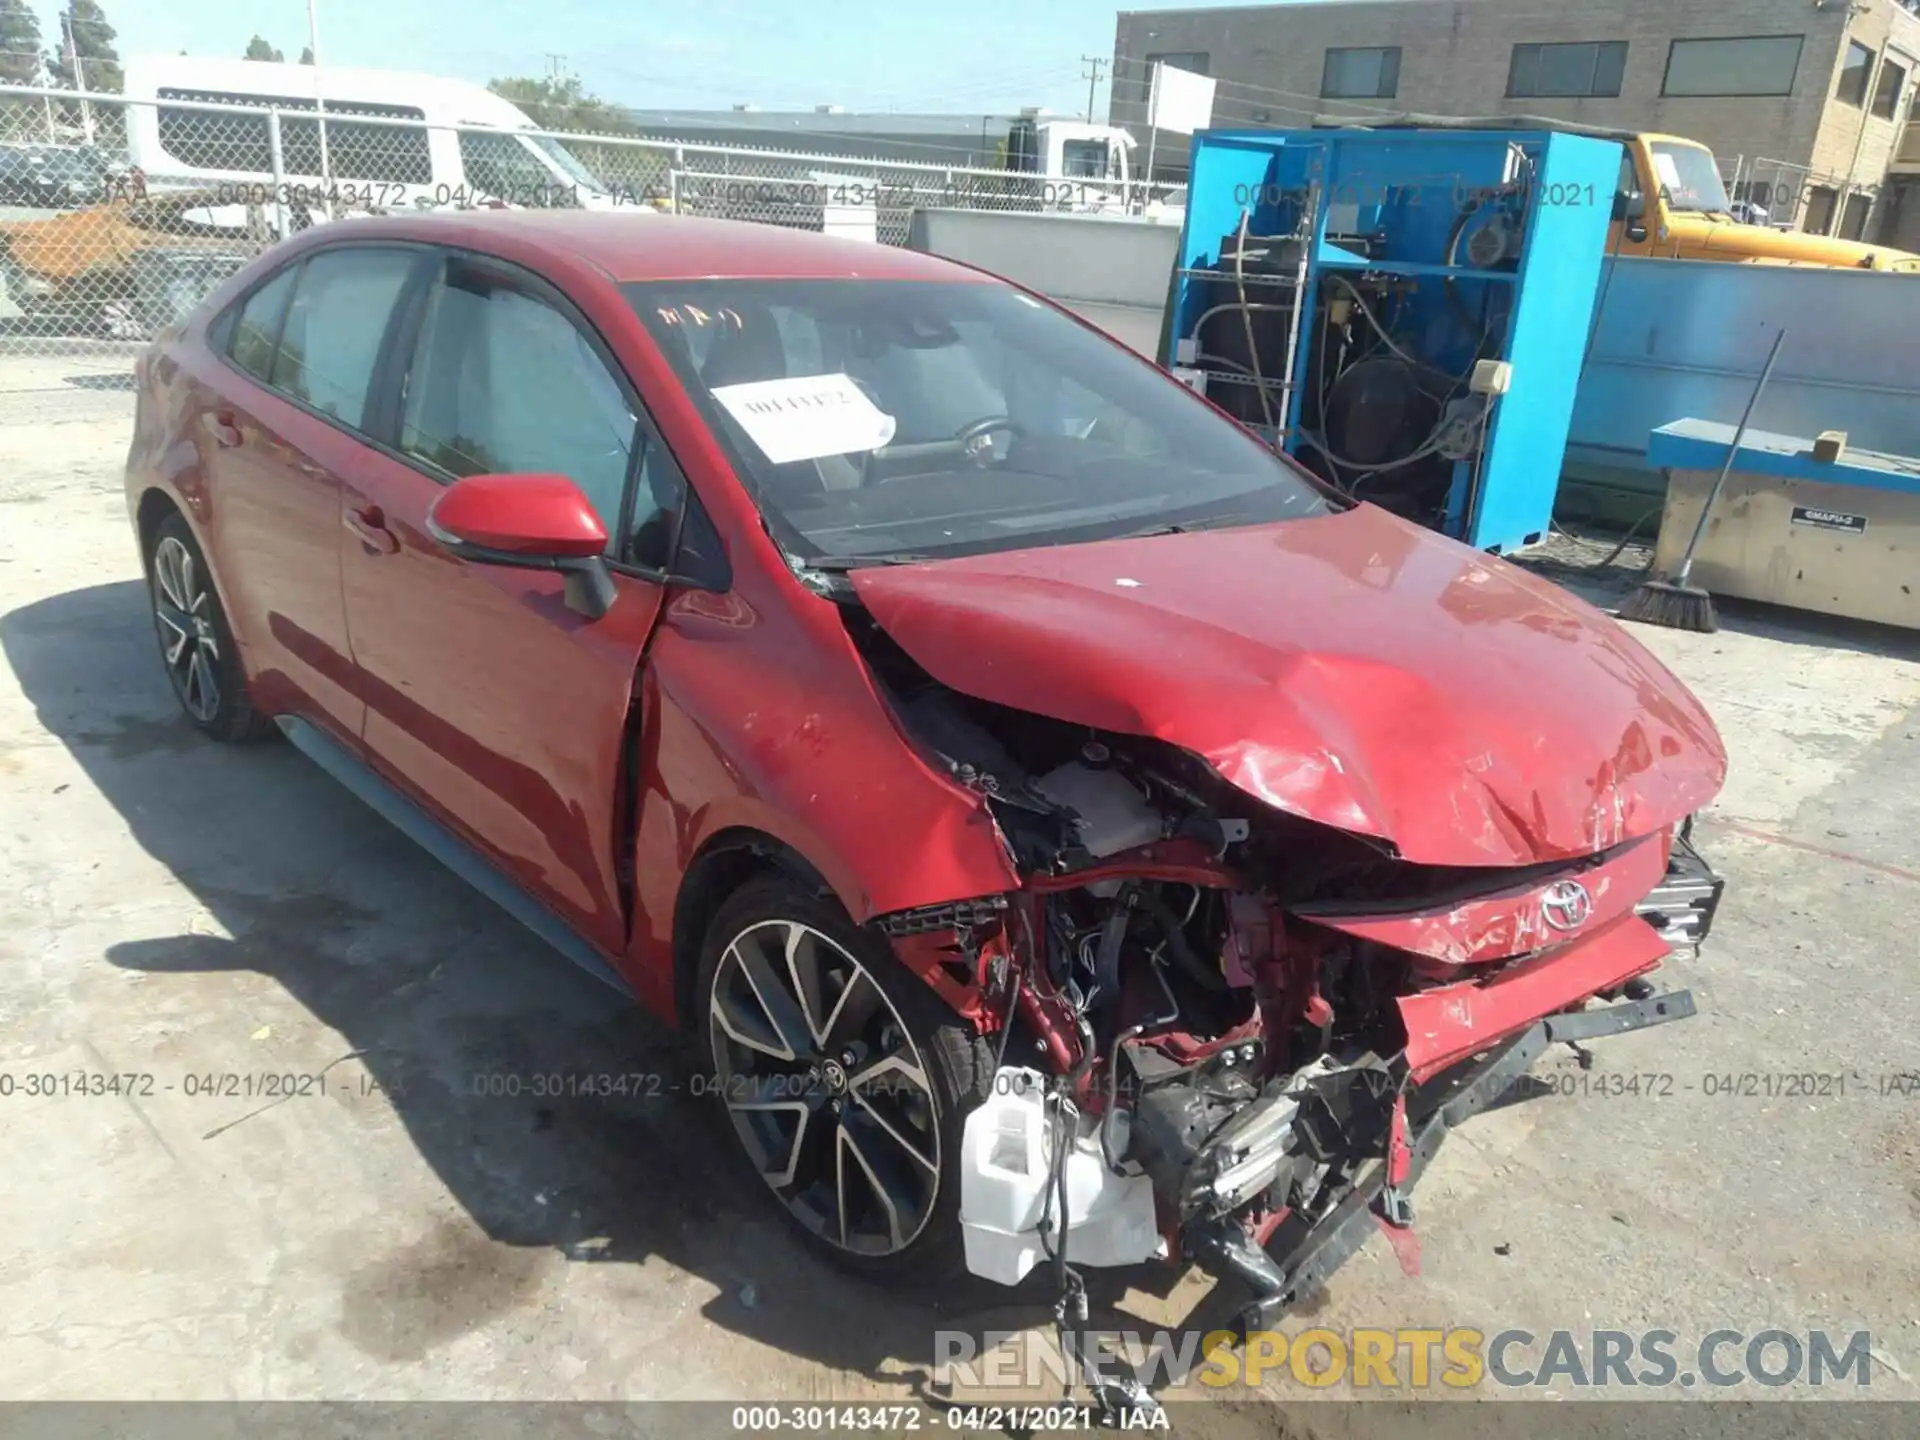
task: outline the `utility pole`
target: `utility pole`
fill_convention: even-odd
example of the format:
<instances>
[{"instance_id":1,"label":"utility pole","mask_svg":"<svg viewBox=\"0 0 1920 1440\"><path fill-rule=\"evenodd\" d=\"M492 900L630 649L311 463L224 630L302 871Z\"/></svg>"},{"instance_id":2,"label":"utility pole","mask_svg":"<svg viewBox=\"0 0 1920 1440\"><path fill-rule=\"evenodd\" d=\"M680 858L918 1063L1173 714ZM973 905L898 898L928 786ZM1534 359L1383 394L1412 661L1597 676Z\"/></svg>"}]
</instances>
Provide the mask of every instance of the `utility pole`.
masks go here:
<instances>
[{"instance_id":1,"label":"utility pole","mask_svg":"<svg viewBox=\"0 0 1920 1440\"><path fill-rule=\"evenodd\" d=\"M1086 77L1089 82L1089 88L1086 120L1090 125L1093 121L1095 91L1100 79L1102 70L1108 63L1105 57L1082 55L1083 63L1089 67Z\"/></svg>"},{"instance_id":2,"label":"utility pole","mask_svg":"<svg viewBox=\"0 0 1920 1440\"><path fill-rule=\"evenodd\" d=\"M550 81L557 83L563 78L566 58L564 54L553 52L545 52L544 58L548 61L548 73Z\"/></svg>"},{"instance_id":3,"label":"utility pole","mask_svg":"<svg viewBox=\"0 0 1920 1440\"><path fill-rule=\"evenodd\" d=\"M85 141L90 146L95 143L95 132L90 102L84 97L87 88L84 74L83 61L74 35L71 10L61 12L60 17L65 38L67 54L73 71L75 89L81 93L80 110Z\"/></svg>"},{"instance_id":4,"label":"utility pole","mask_svg":"<svg viewBox=\"0 0 1920 1440\"><path fill-rule=\"evenodd\" d=\"M309 31L309 46L313 59L312 67L315 90L315 111L321 179L321 188L329 220L335 218L337 213L334 201L328 137L321 76L321 58L318 34L316 0L307 0L307 12Z\"/></svg>"}]
</instances>

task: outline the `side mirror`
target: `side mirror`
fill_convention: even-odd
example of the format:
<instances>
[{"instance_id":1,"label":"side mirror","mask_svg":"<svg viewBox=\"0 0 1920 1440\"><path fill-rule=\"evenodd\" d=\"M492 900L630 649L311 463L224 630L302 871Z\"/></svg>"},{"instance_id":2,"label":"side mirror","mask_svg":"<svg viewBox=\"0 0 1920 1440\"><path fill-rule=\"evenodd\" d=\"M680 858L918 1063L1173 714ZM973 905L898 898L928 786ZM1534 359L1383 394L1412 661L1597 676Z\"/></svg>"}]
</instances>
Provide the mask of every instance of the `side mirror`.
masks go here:
<instances>
[{"instance_id":1,"label":"side mirror","mask_svg":"<svg viewBox=\"0 0 1920 1440\"><path fill-rule=\"evenodd\" d=\"M565 577L565 600L570 610L596 620L609 611L618 593L602 557L609 540L604 525L575 483L559 474L483 474L454 481L428 510L427 530L446 551L469 562L562 572Z\"/></svg>"},{"instance_id":2,"label":"side mirror","mask_svg":"<svg viewBox=\"0 0 1920 1440\"><path fill-rule=\"evenodd\" d=\"M1645 242L1648 238L1648 229L1644 222L1636 219L1627 224L1625 230L1625 237L1629 242L1637 244Z\"/></svg>"},{"instance_id":3,"label":"side mirror","mask_svg":"<svg viewBox=\"0 0 1920 1440\"><path fill-rule=\"evenodd\" d=\"M1638 220L1645 215L1645 195L1637 190L1630 192L1616 192L1613 207L1613 220L1618 221Z\"/></svg>"}]
</instances>

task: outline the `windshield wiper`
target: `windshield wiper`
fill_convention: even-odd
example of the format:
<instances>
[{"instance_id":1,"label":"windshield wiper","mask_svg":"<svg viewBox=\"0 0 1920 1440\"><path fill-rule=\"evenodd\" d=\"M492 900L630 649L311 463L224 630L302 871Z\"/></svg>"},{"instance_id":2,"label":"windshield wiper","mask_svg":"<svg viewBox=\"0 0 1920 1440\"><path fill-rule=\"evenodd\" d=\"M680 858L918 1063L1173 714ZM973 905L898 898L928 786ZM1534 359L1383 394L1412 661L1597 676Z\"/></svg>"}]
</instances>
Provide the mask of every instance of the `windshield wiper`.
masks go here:
<instances>
[{"instance_id":1,"label":"windshield wiper","mask_svg":"<svg viewBox=\"0 0 1920 1440\"><path fill-rule=\"evenodd\" d=\"M1125 540L1169 535L1198 533L1225 527L1250 523L1250 518L1241 512L1226 515L1214 516L1182 522L1164 522L1137 530L1126 532L1112 538Z\"/></svg>"},{"instance_id":2,"label":"windshield wiper","mask_svg":"<svg viewBox=\"0 0 1920 1440\"><path fill-rule=\"evenodd\" d=\"M871 565L901 565L933 562L937 557L910 552L881 552L867 555L825 556L814 559L800 560L794 562L802 568L835 573L840 573Z\"/></svg>"}]
</instances>

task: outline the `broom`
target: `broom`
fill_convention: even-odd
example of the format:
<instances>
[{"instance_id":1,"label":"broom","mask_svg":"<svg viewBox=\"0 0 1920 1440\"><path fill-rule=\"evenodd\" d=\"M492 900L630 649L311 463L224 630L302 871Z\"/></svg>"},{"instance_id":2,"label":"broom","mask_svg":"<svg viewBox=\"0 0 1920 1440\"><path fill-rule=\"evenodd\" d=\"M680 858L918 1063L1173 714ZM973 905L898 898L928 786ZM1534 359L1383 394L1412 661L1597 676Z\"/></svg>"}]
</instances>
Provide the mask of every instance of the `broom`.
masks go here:
<instances>
[{"instance_id":1,"label":"broom","mask_svg":"<svg viewBox=\"0 0 1920 1440\"><path fill-rule=\"evenodd\" d=\"M1718 477L1709 491L1694 530L1675 573L1668 579L1652 579L1643 583L1616 612L1621 619L1699 633L1716 633L1718 624L1712 597L1706 590L1688 584L1692 563L1719 497L1732 470L1750 422L1769 379L1788 331L1783 328L1778 334L1737 428Z\"/></svg>"}]
</instances>

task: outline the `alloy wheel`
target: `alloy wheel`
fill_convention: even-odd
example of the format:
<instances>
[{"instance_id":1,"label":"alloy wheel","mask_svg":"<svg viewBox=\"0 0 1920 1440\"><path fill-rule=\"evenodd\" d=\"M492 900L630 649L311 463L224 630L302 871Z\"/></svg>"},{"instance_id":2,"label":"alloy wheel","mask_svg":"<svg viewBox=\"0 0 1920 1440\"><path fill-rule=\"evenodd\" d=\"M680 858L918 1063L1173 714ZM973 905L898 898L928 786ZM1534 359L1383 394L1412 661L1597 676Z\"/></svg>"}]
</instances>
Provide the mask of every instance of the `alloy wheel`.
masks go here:
<instances>
[{"instance_id":1,"label":"alloy wheel","mask_svg":"<svg viewBox=\"0 0 1920 1440\"><path fill-rule=\"evenodd\" d=\"M193 555L179 539L166 535L154 551L154 606L163 657L180 702L197 721L210 724L219 710L221 699L218 677L220 650L214 623L212 594Z\"/></svg>"},{"instance_id":2,"label":"alloy wheel","mask_svg":"<svg viewBox=\"0 0 1920 1440\"><path fill-rule=\"evenodd\" d=\"M936 1104L925 1061L901 1017L870 972L842 946L806 923L771 919L751 925L735 936L720 956L711 984L709 1022L716 1086L750 1159L774 1193L802 1225L829 1243L859 1255L886 1256L907 1248L925 1227L938 1197L941 1161Z\"/></svg>"}]
</instances>

